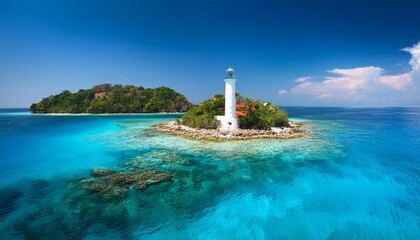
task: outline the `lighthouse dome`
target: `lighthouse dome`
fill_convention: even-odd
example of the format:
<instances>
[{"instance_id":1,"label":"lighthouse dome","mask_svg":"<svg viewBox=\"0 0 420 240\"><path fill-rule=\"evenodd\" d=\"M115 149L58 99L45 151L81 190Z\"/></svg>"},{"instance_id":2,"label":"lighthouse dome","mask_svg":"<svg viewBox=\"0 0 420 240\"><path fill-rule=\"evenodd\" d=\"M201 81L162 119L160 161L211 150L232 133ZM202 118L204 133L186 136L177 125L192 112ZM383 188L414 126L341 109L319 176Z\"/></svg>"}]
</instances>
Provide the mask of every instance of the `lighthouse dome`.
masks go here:
<instances>
[{"instance_id":1,"label":"lighthouse dome","mask_svg":"<svg viewBox=\"0 0 420 240\"><path fill-rule=\"evenodd\" d=\"M233 69L229 67L226 71L226 77L229 78L233 78L234 73L234 69Z\"/></svg>"}]
</instances>

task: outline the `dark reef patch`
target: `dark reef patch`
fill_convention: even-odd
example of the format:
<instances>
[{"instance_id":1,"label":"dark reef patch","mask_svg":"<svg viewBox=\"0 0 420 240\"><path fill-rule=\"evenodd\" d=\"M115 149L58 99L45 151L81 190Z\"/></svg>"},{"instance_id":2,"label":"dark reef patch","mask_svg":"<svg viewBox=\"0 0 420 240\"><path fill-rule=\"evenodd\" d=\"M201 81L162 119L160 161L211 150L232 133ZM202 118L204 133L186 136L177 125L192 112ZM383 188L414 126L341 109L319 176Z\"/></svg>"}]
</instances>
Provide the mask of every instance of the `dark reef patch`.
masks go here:
<instances>
[{"instance_id":1,"label":"dark reef patch","mask_svg":"<svg viewBox=\"0 0 420 240\"><path fill-rule=\"evenodd\" d=\"M97 193L104 197L108 199L116 197L123 198L127 196L128 189L132 187L138 190L142 190L146 189L149 185L156 184L164 181L168 181L172 179L172 174L167 172L160 172L153 170L142 171L126 172L118 172L113 170L107 169L93 169L91 175L96 178L90 179L84 179L80 182L83 188L88 191L92 193Z\"/></svg>"},{"instance_id":2,"label":"dark reef patch","mask_svg":"<svg viewBox=\"0 0 420 240\"><path fill-rule=\"evenodd\" d=\"M21 191L11 188L4 188L0 190L0 219L4 217L18 208L18 204L17 203L20 198L23 194Z\"/></svg>"},{"instance_id":3,"label":"dark reef patch","mask_svg":"<svg viewBox=\"0 0 420 240\"><path fill-rule=\"evenodd\" d=\"M47 180L41 179L35 179L31 181L28 189L26 194L27 194L29 199L34 202L43 198L47 195L50 189L50 184Z\"/></svg>"}]
</instances>

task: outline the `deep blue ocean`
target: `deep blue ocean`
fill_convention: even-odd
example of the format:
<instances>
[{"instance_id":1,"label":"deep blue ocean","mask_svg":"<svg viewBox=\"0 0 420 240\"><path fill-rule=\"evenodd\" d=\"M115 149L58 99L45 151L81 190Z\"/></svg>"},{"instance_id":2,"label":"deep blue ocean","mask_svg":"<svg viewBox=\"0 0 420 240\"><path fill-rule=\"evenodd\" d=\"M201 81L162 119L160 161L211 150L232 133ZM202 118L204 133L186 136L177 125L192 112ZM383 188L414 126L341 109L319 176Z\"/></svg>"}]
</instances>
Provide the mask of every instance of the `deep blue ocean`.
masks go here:
<instances>
[{"instance_id":1,"label":"deep blue ocean","mask_svg":"<svg viewBox=\"0 0 420 240\"><path fill-rule=\"evenodd\" d=\"M311 136L288 140L260 140L217 142L187 139L158 132L149 127L161 122L181 117L174 114L122 115L32 115L24 109L0 109L0 239L306 239L420 239L420 108L310 108L288 107L289 116L292 121L303 121ZM173 180L152 185L143 190L127 189L127 196L107 198L100 194L86 191L81 184L91 178L92 168L106 168L124 172L139 170L155 170L173 173Z\"/></svg>"}]
</instances>

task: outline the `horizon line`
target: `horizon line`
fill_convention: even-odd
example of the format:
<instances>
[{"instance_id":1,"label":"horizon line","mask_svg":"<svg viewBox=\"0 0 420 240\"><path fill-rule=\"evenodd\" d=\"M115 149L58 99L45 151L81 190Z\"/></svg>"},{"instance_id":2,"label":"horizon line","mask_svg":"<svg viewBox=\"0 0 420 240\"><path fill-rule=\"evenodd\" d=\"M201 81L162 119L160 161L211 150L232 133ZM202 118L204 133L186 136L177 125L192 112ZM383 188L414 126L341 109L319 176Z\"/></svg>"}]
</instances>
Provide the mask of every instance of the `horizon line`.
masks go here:
<instances>
[{"instance_id":1,"label":"horizon line","mask_svg":"<svg viewBox=\"0 0 420 240\"><path fill-rule=\"evenodd\" d=\"M281 108L293 107L310 108L420 108L420 104L419 106L313 106L295 105L289 105L285 106L277 105L278 106ZM0 107L0 109L25 109L29 110L29 107Z\"/></svg>"}]
</instances>

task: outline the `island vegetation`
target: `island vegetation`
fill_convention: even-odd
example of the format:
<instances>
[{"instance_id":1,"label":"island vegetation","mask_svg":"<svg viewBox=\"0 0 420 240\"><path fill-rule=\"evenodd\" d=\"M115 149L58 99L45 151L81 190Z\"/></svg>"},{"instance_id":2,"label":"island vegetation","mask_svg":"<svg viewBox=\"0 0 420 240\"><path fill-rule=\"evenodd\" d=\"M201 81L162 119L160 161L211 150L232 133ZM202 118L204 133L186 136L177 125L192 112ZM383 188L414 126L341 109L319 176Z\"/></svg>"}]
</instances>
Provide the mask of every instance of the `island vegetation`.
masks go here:
<instances>
[{"instance_id":1,"label":"island vegetation","mask_svg":"<svg viewBox=\"0 0 420 240\"><path fill-rule=\"evenodd\" d=\"M239 93L236 96L237 103L242 103L245 105L240 110L244 113L242 116L238 116L238 121L240 129L269 130L273 127L288 127L289 123L286 111L280 109L271 103L260 101L242 97ZM193 128L206 129L214 129L218 128L219 122L215 118L216 115L224 115L225 100L224 95L218 94L209 99L204 101L198 105L193 106L182 118L179 123Z\"/></svg>"},{"instance_id":2,"label":"island vegetation","mask_svg":"<svg viewBox=\"0 0 420 240\"><path fill-rule=\"evenodd\" d=\"M91 89L81 89L76 94L66 90L57 95L50 96L43 99L39 102L31 105L29 110L33 113L148 113L171 112L184 112L190 109L192 105L186 97L172 89L167 87L150 88L138 87L131 85L124 85L117 84L113 85L109 84L101 84L92 87Z\"/></svg>"},{"instance_id":3,"label":"island vegetation","mask_svg":"<svg viewBox=\"0 0 420 240\"><path fill-rule=\"evenodd\" d=\"M300 122L289 122L287 116L287 112L270 103L243 97L237 93L236 98L237 117L239 125L239 129L230 130L221 128L220 122L214 117L218 115L224 115L225 100L224 95L216 95L211 98L204 101L198 105L193 106L182 118L175 121L169 121L154 126L154 128L162 132L166 132L171 134L194 139L219 141L232 140L271 139L288 139L297 138L310 135L310 133L304 130L304 123Z\"/></svg>"}]
</instances>

